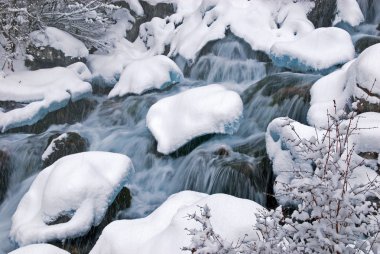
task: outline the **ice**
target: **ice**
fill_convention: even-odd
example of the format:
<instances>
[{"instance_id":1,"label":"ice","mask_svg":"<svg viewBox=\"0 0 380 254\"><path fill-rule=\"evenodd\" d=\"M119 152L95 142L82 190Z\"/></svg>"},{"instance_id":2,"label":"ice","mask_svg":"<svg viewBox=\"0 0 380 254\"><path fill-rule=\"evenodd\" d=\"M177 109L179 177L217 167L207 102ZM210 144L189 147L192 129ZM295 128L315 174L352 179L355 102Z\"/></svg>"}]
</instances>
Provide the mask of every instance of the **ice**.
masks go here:
<instances>
[{"instance_id":1,"label":"ice","mask_svg":"<svg viewBox=\"0 0 380 254\"><path fill-rule=\"evenodd\" d=\"M62 158L40 172L20 202L12 218L12 225L10 233L10 238L21 246L38 243L77 237L86 234L92 226L96 226L102 221L107 209L128 179L129 175L133 172L133 167L129 158L125 155L105 152L87 152L70 155ZM71 219L66 223L50 224L62 216L67 216Z\"/></svg>"},{"instance_id":2,"label":"ice","mask_svg":"<svg viewBox=\"0 0 380 254\"><path fill-rule=\"evenodd\" d=\"M60 50L67 56L73 57L84 58L88 56L89 52L84 43L74 37L68 33L64 31L58 29L54 27L47 27L42 30L35 31L30 34L31 41L35 46L40 47L44 47L49 46L58 50Z\"/></svg>"},{"instance_id":3,"label":"ice","mask_svg":"<svg viewBox=\"0 0 380 254\"><path fill-rule=\"evenodd\" d=\"M87 96L92 93L92 89L91 84L83 80L88 79L91 75L87 67L82 63L78 62L66 68L61 67L57 67L49 69L43 69L35 71L27 71L19 72L0 78L0 101L12 101L26 103L24 107L14 109L7 112L0 112L0 127L2 132L15 127L33 124L44 117L48 113L54 111L67 105L70 100L77 101Z\"/></svg>"},{"instance_id":4,"label":"ice","mask_svg":"<svg viewBox=\"0 0 380 254\"><path fill-rule=\"evenodd\" d=\"M230 91L219 85L214 84L188 90L172 96L162 99L153 105L149 110L146 118L147 126L157 140L158 144L157 150L161 153L166 154L173 152L192 139L202 135L215 133L232 134L236 131L239 125L239 121L242 116L243 106L242 100L236 92Z\"/></svg>"},{"instance_id":5,"label":"ice","mask_svg":"<svg viewBox=\"0 0 380 254\"><path fill-rule=\"evenodd\" d=\"M69 254L69 252L65 251L54 246L49 244L32 244L34 245L29 245L18 249L11 252L8 254L42 254L40 253L47 254Z\"/></svg>"},{"instance_id":6,"label":"ice","mask_svg":"<svg viewBox=\"0 0 380 254\"><path fill-rule=\"evenodd\" d=\"M109 94L108 98L119 96L123 96L129 93L140 94L148 90L155 89L161 89L178 82L183 78L183 74L176 64L169 58L163 55L159 55L134 61L125 68L118 82Z\"/></svg>"},{"instance_id":7,"label":"ice","mask_svg":"<svg viewBox=\"0 0 380 254\"><path fill-rule=\"evenodd\" d=\"M199 206L203 206L207 204L211 210L211 223L216 232L231 241L236 242L247 234L245 240L250 240L257 239L259 235L253 228L256 222L256 218L255 213L264 208L252 201L238 198L223 194L218 194L210 195L189 191L184 191L173 195L156 210L150 215L145 218L133 220L122 220L113 222L104 229L97 243L90 253L92 254L121 253L132 253L147 254L154 253L158 254L177 253L182 253L181 248L190 244L191 237L184 229L198 228L200 226L193 221L186 218L187 215L195 212L199 212Z\"/></svg>"},{"instance_id":8,"label":"ice","mask_svg":"<svg viewBox=\"0 0 380 254\"><path fill-rule=\"evenodd\" d=\"M274 44L271 49L271 57L275 64L282 67L286 67L298 71L323 71L340 64L343 64L351 60L355 57L355 50L349 34L340 28L330 27L328 28L319 28L302 37L291 42L279 42Z\"/></svg>"}]
</instances>

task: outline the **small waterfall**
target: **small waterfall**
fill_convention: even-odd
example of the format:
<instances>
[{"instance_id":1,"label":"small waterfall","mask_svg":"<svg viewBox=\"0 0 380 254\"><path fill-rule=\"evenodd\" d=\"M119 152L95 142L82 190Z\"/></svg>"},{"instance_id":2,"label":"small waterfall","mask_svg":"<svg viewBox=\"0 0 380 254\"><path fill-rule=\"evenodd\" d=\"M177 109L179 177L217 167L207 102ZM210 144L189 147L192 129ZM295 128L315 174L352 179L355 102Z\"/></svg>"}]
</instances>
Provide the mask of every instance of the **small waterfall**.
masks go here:
<instances>
[{"instance_id":1,"label":"small waterfall","mask_svg":"<svg viewBox=\"0 0 380 254\"><path fill-rule=\"evenodd\" d=\"M308 88L320 76L286 73L271 75L264 78L269 72L268 65L257 52L253 52L239 39L229 36L224 41L217 42L205 49L191 70L190 78L164 91L154 91L139 96L131 95L116 99L109 99L104 95L93 96L97 103L89 114L88 118L77 123L52 125L42 134L28 134L12 133L0 135L0 149L9 153L12 171L6 198L0 207L0 253L7 252L15 248L8 238L11 217L23 195L42 166L41 157L49 137L58 132L76 132L90 142L89 150L115 152L128 155L132 160L136 171L127 187L130 189L132 197L131 207L120 213L118 218L140 218L149 214L163 202L171 194L187 189L213 194L221 192L253 200L265 205L267 201L266 196L272 176L270 167L266 159L264 134L268 123L277 116L289 116L299 121L304 121L308 106ZM156 151L156 141L146 126L145 117L150 106L160 99L209 82L221 82L230 89L240 92L244 103L244 115L239 130L233 135L213 135L194 146L185 154L174 156L164 156ZM209 64L209 69L202 67Z\"/></svg>"},{"instance_id":2,"label":"small waterfall","mask_svg":"<svg viewBox=\"0 0 380 254\"><path fill-rule=\"evenodd\" d=\"M367 23L376 24L376 25L380 24L380 1L376 0L357 0L358 3L361 9Z\"/></svg>"},{"instance_id":3,"label":"small waterfall","mask_svg":"<svg viewBox=\"0 0 380 254\"><path fill-rule=\"evenodd\" d=\"M190 74L190 78L198 80L203 80L208 83L221 82L234 82L239 83L261 79L266 75L268 62L259 62L259 53L253 52L248 44L242 40L232 35L228 35L225 39L206 45L202 51L199 58L191 69ZM265 58L263 52L261 58Z\"/></svg>"}]
</instances>

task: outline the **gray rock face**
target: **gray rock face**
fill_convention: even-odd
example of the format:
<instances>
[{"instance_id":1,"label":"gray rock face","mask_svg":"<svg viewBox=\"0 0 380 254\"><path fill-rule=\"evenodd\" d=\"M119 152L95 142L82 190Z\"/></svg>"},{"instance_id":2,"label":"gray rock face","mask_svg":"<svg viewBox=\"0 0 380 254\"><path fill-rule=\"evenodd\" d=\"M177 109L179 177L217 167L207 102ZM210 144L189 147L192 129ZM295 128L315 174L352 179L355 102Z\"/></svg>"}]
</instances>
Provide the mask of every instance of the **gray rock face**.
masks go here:
<instances>
[{"instance_id":1,"label":"gray rock face","mask_svg":"<svg viewBox=\"0 0 380 254\"><path fill-rule=\"evenodd\" d=\"M5 197L6 192L9 184L9 179L11 171L10 162L10 158L7 152L0 150L0 203L2 202Z\"/></svg>"},{"instance_id":2,"label":"gray rock face","mask_svg":"<svg viewBox=\"0 0 380 254\"><path fill-rule=\"evenodd\" d=\"M361 38L355 43L355 49L358 54L362 53L363 51L369 47L374 45L378 43L380 43L380 37L376 36L365 36Z\"/></svg>"},{"instance_id":3,"label":"gray rock face","mask_svg":"<svg viewBox=\"0 0 380 254\"><path fill-rule=\"evenodd\" d=\"M327 27L331 26L335 16L336 8L336 0L315 0L315 6L312 11L308 13L308 19L313 23L316 28L319 27Z\"/></svg>"},{"instance_id":4,"label":"gray rock face","mask_svg":"<svg viewBox=\"0 0 380 254\"><path fill-rule=\"evenodd\" d=\"M61 158L68 155L82 152L86 151L89 145L87 140L76 133L72 132L68 132L65 138L57 139L61 134L55 134L50 137L48 141L48 146L52 144L53 150L49 155L43 162L44 168L51 165L56 161Z\"/></svg>"},{"instance_id":5,"label":"gray rock face","mask_svg":"<svg viewBox=\"0 0 380 254\"><path fill-rule=\"evenodd\" d=\"M45 68L50 68L59 66L64 67L68 66L76 62L86 62L86 58L80 58L67 56L60 50L55 49L51 47L37 47L31 43L27 48L27 52L32 58L25 61L26 66L30 68L31 70L35 70Z\"/></svg>"}]
</instances>

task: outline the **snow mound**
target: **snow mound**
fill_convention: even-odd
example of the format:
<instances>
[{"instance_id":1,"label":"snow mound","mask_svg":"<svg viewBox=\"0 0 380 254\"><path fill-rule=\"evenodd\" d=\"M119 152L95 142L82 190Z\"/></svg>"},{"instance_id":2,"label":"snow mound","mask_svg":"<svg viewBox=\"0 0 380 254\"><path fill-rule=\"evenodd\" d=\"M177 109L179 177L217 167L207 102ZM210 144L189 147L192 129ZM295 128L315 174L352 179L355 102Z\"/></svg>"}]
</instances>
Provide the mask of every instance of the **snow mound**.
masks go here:
<instances>
[{"instance_id":1,"label":"snow mound","mask_svg":"<svg viewBox=\"0 0 380 254\"><path fill-rule=\"evenodd\" d=\"M359 100L376 105L380 103L380 44L376 44L368 48L360 54L358 58L345 64L342 68L322 78L315 83L311 89L311 106L308 113L308 123L313 126L323 128L327 128L327 112L332 113L335 111L333 102L335 99L337 111L343 111L349 104L353 100L353 108L356 108Z\"/></svg>"},{"instance_id":2,"label":"snow mound","mask_svg":"<svg viewBox=\"0 0 380 254\"><path fill-rule=\"evenodd\" d=\"M29 245L18 249L11 252L8 254L42 254L40 253L47 254L70 254L70 253L64 250L58 248L52 245L48 244L32 244L34 245Z\"/></svg>"},{"instance_id":3,"label":"snow mound","mask_svg":"<svg viewBox=\"0 0 380 254\"><path fill-rule=\"evenodd\" d=\"M12 218L12 225L9 237L21 246L35 243L72 238L83 235L89 231L91 227L99 224L102 220L108 207L126 182L133 169L130 159L126 155L104 152L85 152L71 155L64 157L40 172L20 202ZM68 222L62 223L54 223L63 216L70 218Z\"/></svg>"},{"instance_id":4,"label":"snow mound","mask_svg":"<svg viewBox=\"0 0 380 254\"><path fill-rule=\"evenodd\" d=\"M89 52L84 43L74 37L68 33L64 31L58 29L54 27L47 27L43 30L35 31L30 34L31 41L35 46L40 47L44 47L49 46L58 50L60 50L67 56L73 57L84 58L88 56Z\"/></svg>"},{"instance_id":5,"label":"snow mound","mask_svg":"<svg viewBox=\"0 0 380 254\"><path fill-rule=\"evenodd\" d=\"M86 66L82 63L78 62L65 68L59 67L48 69L43 69L35 71L27 71L19 72L0 78L0 101L11 101L25 103L24 107L14 109L7 112L0 111L0 126L2 133L8 129L26 125L32 125L42 118L48 113L66 106L70 100L77 101L87 96L93 92L90 83L83 81L89 78L91 74Z\"/></svg>"},{"instance_id":6,"label":"snow mound","mask_svg":"<svg viewBox=\"0 0 380 254\"><path fill-rule=\"evenodd\" d=\"M129 93L140 94L148 90L155 89L153 88L161 89L178 82L183 78L183 74L174 61L167 57L162 55L158 55L131 62L124 70L118 82L109 94L108 98L119 96L123 96Z\"/></svg>"},{"instance_id":7,"label":"snow mound","mask_svg":"<svg viewBox=\"0 0 380 254\"><path fill-rule=\"evenodd\" d=\"M161 153L166 154L173 152L192 139L199 136L212 133L233 134L239 126L239 121L242 116L243 104L239 95L235 92L227 90L223 86L214 84L202 87L194 88L172 96L162 99L153 105L149 110L146 118L147 126L157 140L158 144L157 150Z\"/></svg>"},{"instance_id":8,"label":"snow mound","mask_svg":"<svg viewBox=\"0 0 380 254\"><path fill-rule=\"evenodd\" d=\"M364 17L359 5L357 1L355 0L337 0L337 13L335 19L333 23L336 24L340 22L345 22L351 25L352 26L356 26L360 24L360 23L364 21Z\"/></svg>"},{"instance_id":9,"label":"snow mound","mask_svg":"<svg viewBox=\"0 0 380 254\"><path fill-rule=\"evenodd\" d=\"M170 21L176 25L180 24L174 33L171 48L171 53L180 55L189 60L194 60L199 52L208 42L224 38L226 30L230 30L233 34L243 39L251 45L252 49L269 52L271 45L277 41L293 39L295 33L299 36L314 29L312 23L307 19L306 14L312 6L310 2L294 3L286 0L276 1L270 1L258 0L254 1L238 0L227 0L223 1L203 0L197 9L189 14L178 12L174 15L170 17Z\"/></svg>"},{"instance_id":10,"label":"snow mound","mask_svg":"<svg viewBox=\"0 0 380 254\"><path fill-rule=\"evenodd\" d=\"M349 34L345 31L341 29L333 27L328 28L319 28L302 37L291 42L280 42L276 43L272 46L270 54L271 58L276 65L289 68L293 70L302 71L322 71L334 66L345 63L353 59L355 55L355 50Z\"/></svg>"},{"instance_id":11,"label":"snow mound","mask_svg":"<svg viewBox=\"0 0 380 254\"><path fill-rule=\"evenodd\" d=\"M190 244L191 237L184 229L198 228L200 226L193 221L186 218L187 215L195 212L199 212L199 206L203 206L206 204L210 207L212 216L210 220L216 232L231 241L236 242L247 234L246 240L255 240L258 236L257 232L251 228L256 224L255 213L264 208L252 201L238 198L224 194L218 194L210 195L189 191L185 191L173 195L148 217L134 220L122 220L113 222L104 229L98 241L90 253L92 254L121 253L135 253L144 254L157 253L168 254L182 253L181 248Z\"/></svg>"}]
</instances>

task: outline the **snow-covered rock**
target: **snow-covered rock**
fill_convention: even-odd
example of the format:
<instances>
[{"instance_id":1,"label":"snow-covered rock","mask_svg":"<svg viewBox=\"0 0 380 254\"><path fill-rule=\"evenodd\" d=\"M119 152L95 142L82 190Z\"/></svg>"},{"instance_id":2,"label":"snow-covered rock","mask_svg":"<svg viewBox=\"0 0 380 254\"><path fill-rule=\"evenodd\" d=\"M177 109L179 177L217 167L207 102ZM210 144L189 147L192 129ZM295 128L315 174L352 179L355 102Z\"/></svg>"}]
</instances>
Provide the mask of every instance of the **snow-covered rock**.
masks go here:
<instances>
[{"instance_id":1,"label":"snow-covered rock","mask_svg":"<svg viewBox=\"0 0 380 254\"><path fill-rule=\"evenodd\" d=\"M44 47L48 46L61 51L67 56L78 58L84 58L88 56L89 52L84 43L74 37L68 33L64 31L58 29L54 27L47 27L43 30L35 31L30 34L30 39L33 44L37 47Z\"/></svg>"},{"instance_id":2,"label":"snow-covered rock","mask_svg":"<svg viewBox=\"0 0 380 254\"><path fill-rule=\"evenodd\" d=\"M116 221L107 226L104 230L98 241L90 253L92 254L121 253L133 253L148 254L152 253L163 254L168 254L182 253L181 248L190 244L191 237L185 230L185 228L197 228L200 226L193 221L186 218L187 215L195 212L199 212L199 206L203 206L207 204L211 211L212 216L210 220L216 232L231 241L236 242L247 234L245 240L253 240L258 238L258 232L252 229L256 222L256 218L255 213L264 208L252 201L238 198L224 194L218 194L210 195L189 191L185 191L173 195L155 211L150 215L145 218L133 220L122 220Z\"/></svg>"},{"instance_id":3,"label":"snow-covered rock","mask_svg":"<svg viewBox=\"0 0 380 254\"><path fill-rule=\"evenodd\" d=\"M353 59L355 55L355 50L349 34L345 31L338 28L331 27L329 28L319 28L302 37L291 42L279 42L274 44L271 49L270 55L275 64L282 67L286 67L298 71L321 71L326 70L334 66L345 63Z\"/></svg>"},{"instance_id":4,"label":"snow-covered rock","mask_svg":"<svg viewBox=\"0 0 380 254\"><path fill-rule=\"evenodd\" d=\"M148 90L155 89L161 89L178 82L183 78L183 74L174 61L167 57L162 55L158 55L131 62L124 70L118 82L109 94L108 98L119 96L123 96L129 93L140 94Z\"/></svg>"},{"instance_id":5,"label":"snow-covered rock","mask_svg":"<svg viewBox=\"0 0 380 254\"><path fill-rule=\"evenodd\" d=\"M33 182L30 188L20 202L12 218L12 225L9 237L21 246L29 244L77 237L86 234L92 226L97 226L103 219L108 207L125 184L129 176L133 171L133 167L129 158L125 155L105 152L85 152L64 157L40 172ZM60 217L69 218L67 222L59 223Z\"/></svg>"},{"instance_id":6,"label":"snow-covered rock","mask_svg":"<svg viewBox=\"0 0 380 254\"><path fill-rule=\"evenodd\" d=\"M9 254L54 254L70 254L70 253L64 250L58 248L52 245L48 244L33 244L18 249L11 252Z\"/></svg>"},{"instance_id":7,"label":"snow-covered rock","mask_svg":"<svg viewBox=\"0 0 380 254\"><path fill-rule=\"evenodd\" d=\"M91 74L87 67L82 63L78 62L65 68L59 67L48 69L43 69L35 71L27 71L19 72L0 78L0 101L5 101L20 102L24 106L5 112L0 111L0 128L2 132L15 127L34 124L48 113L66 106L70 100L75 102L87 96L92 93L92 86L86 81L90 78Z\"/></svg>"},{"instance_id":8,"label":"snow-covered rock","mask_svg":"<svg viewBox=\"0 0 380 254\"><path fill-rule=\"evenodd\" d=\"M227 90L223 86L214 84L202 87L194 88L172 96L162 99L153 105L149 110L146 118L147 126L157 140L158 144L157 150L161 153L166 154L173 152L192 139L202 135L216 133L229 134L233 134L239 126L240 118L242 117L243 105L242 101L239 95L235 92Z\"/></svg>"},{"instance_id":9,"label":"snow-covered rock","mask_svg":"<svg viewBox=\"0 0 380 254\"><path fill-rule=\"evenodd\" d=\"M342 68L322 78L315 83L311 90L311 106L308 115L308 124L323 128L327 128L327 112L332 113L335 111L334 104L334 99L337 112L344 110L346 106L353 100L353 108L360 113L371 111L380 112L380 74L379 70L380 66L380 44L376 44L363 51L358 58L345 64Z\"/></svg>"},{"instance_id":10,"label":"snow-covered rock","mask_svg":"<svg viewBox=\"0 0 380 254\"><path fill-rule=\"evenodd\" d=\"M351 25L352 26L356 26L360 24L360 23L364 21L364 16L357 1L355 0L336 0L337 8L336 18L335 16L334 24L336 24L340 22L345 22Z\"/></svg>"}]
</instances>

